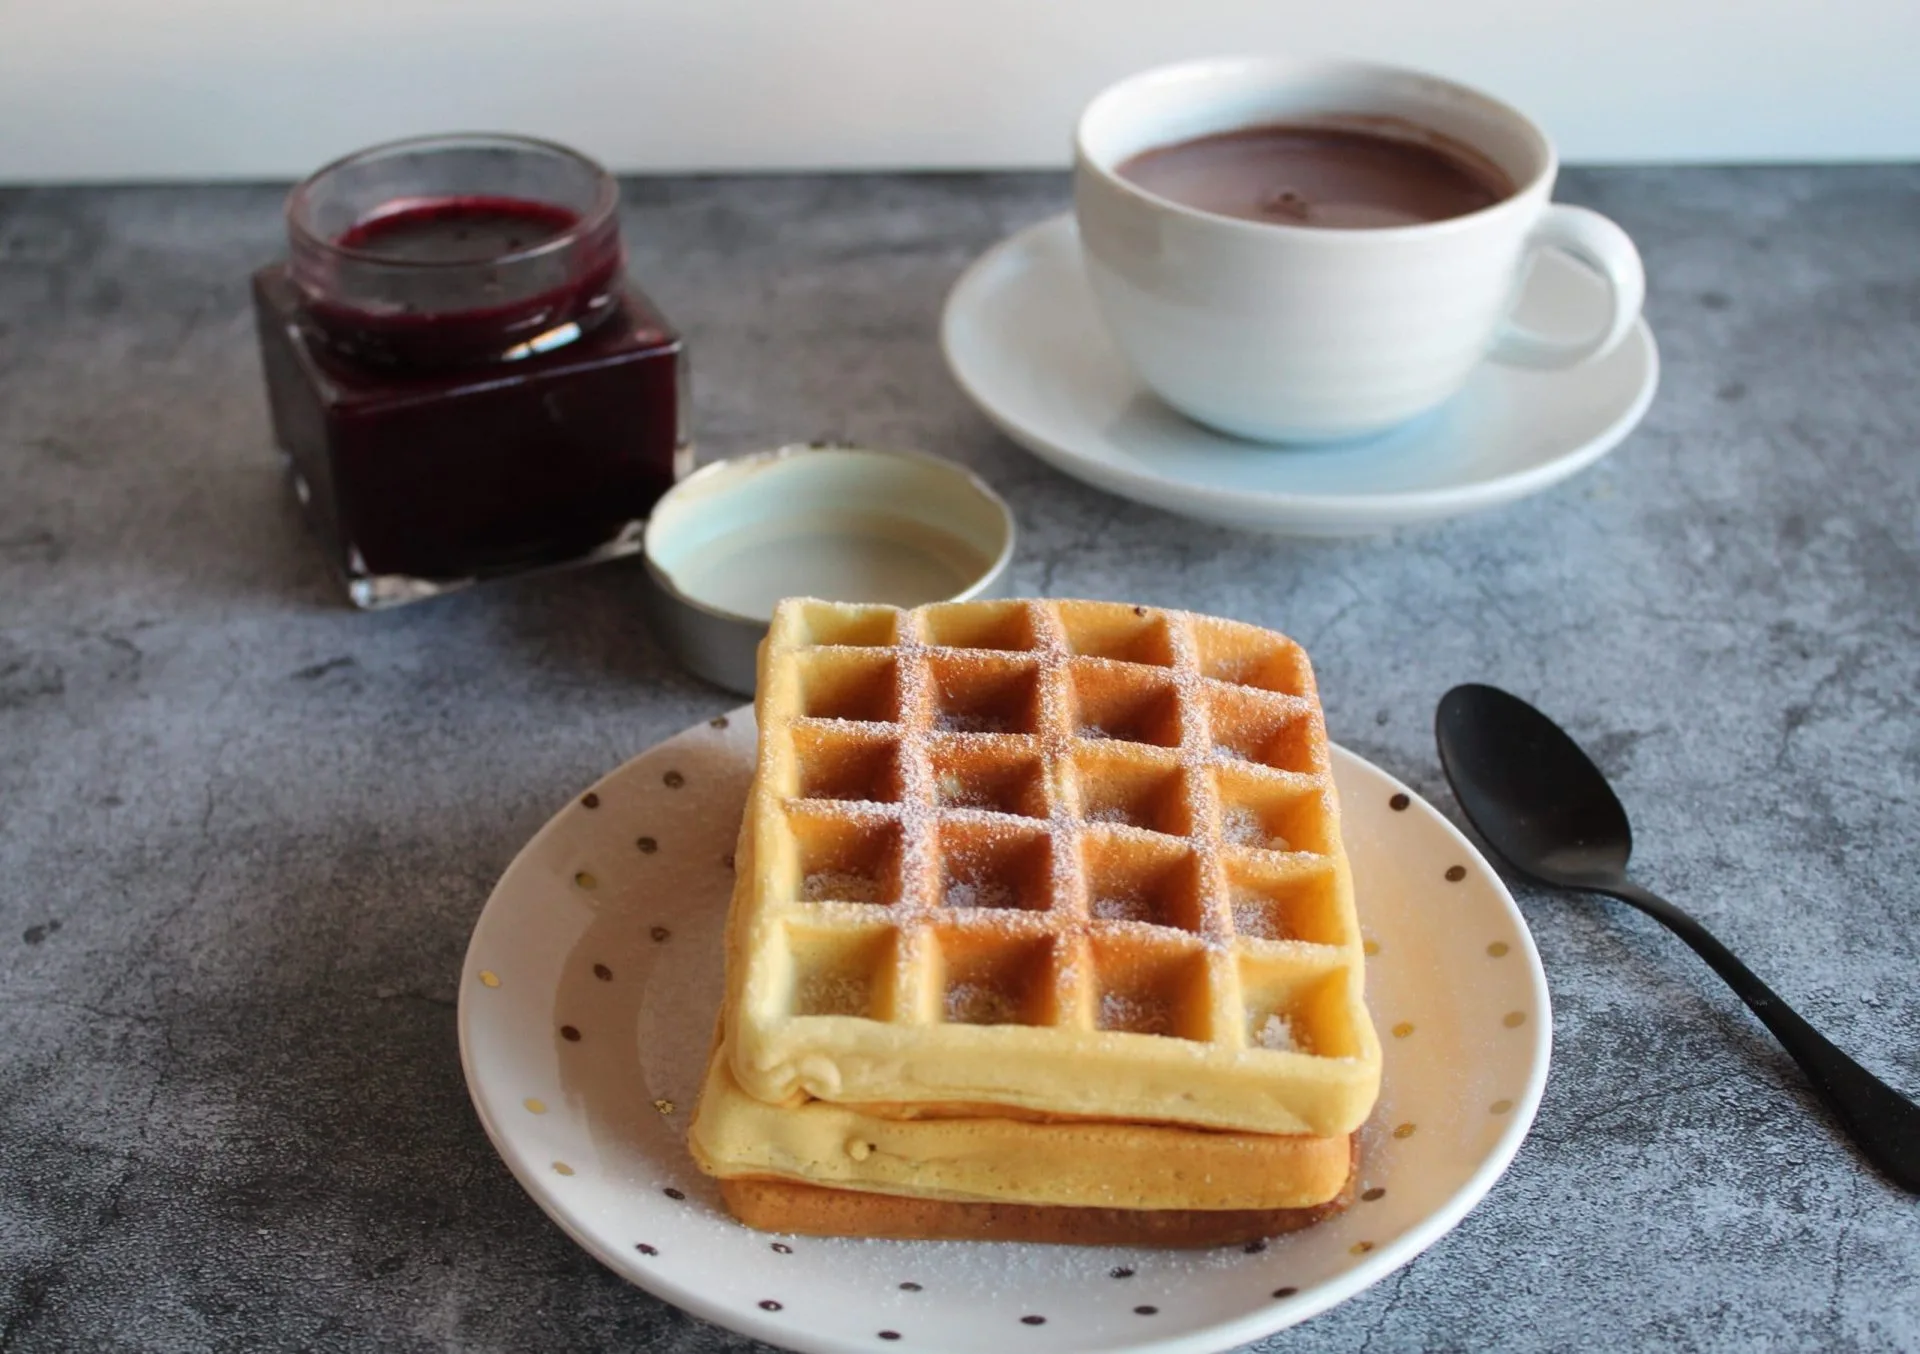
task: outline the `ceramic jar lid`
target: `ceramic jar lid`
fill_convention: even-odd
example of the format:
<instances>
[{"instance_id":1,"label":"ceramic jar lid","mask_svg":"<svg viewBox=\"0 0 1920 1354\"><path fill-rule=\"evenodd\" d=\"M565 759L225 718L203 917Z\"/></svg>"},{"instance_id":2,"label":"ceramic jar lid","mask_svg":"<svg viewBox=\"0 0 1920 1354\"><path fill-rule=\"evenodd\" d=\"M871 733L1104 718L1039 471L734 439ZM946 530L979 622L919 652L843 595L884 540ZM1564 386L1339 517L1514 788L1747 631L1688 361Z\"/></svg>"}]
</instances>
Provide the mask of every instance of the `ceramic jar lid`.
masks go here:
<instances>
[{"instance_id":1,"label":"ceramic jar lid","mask_svg":"<svg viewBox=\"0 0 1920 1354\"><path fill-rule=\"evenodd\" d=\"M1007 504L979 478L957 464L922 454L834 445L791 445L770 452L711 463L680 482L656 504L644 532L643 550L649 576L648 616L655 635L691 672L735 692L752 693L758 647L780 598L796 596L909 606L994 595L1013 553L1016 525Z\"/></svg>"}]
</instances>

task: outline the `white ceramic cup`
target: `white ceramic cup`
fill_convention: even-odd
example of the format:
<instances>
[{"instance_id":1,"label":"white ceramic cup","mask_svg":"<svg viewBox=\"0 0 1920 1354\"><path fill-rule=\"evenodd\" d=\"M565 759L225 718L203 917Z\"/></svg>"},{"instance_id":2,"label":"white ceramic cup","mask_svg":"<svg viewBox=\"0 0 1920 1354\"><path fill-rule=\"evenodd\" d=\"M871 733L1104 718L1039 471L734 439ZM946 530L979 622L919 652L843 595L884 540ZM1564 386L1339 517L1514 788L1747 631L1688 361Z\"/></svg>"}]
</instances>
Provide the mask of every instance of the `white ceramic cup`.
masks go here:
<instances>
[{"instance_id":1,"label":"white ceramic cup","mask_svg":"<svg viewBox=\"0 0 1920 1354\"><path fill-rule=\"evenodd\" d=\"M1645 273L1626 232L1594 211L1550 202L1558 159L1544 132L1517 110L1466 86L1412 71L1353 61L1226 57L1148 70L1107 88L1084 109L1076 131L1074 201L1087 273L1106 326L1145 384L1188 417L1230 434L1262 442L1323 442L1377 433L1441 405L1485 359L1538 368L1566 367L1601 358L1629 333L1643 302ZM1408 226L1344 229L1258 222L1208 213L1150 193L1117 175L1118 165L1140 152L1206 135L1274 122L1338 120L1342 115L1419 127L1465 144L1498 165L1518 188L1510 198L1464 216ZM1610 315L1596 332L1572 339L1529 332L1510 321L1533 249L1560 248L1602 276L1611 294Z\"/></svg>"}]
</instances>

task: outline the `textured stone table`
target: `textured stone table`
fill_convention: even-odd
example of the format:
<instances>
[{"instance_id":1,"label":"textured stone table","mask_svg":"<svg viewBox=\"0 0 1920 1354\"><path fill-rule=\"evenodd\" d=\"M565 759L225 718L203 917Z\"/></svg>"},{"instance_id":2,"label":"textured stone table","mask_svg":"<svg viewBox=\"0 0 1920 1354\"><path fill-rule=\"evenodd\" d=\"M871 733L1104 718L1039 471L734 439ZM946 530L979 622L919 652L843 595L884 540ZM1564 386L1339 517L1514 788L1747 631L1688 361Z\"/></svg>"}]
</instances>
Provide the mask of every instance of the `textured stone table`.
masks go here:
<instances>
[{"instance_id":1,"label":"textured stone table","mask_svg":"<svg viewBox=\"0 0 1920 1354\"><path fill-rule=\"evenodd\" d=\"M626 1286L572 1245L510 1181L469 1108L455 1051L454 983L467 934L492 882L526 837L578 787L651 742L732 702L675 670L637 625L632 564L513 583L377 616L344 609L270 453L243 279L280 248L277 190L208 188L0 192L0 1350L632 1349L710 1351L751 1347ZM1666 375L1647 423L1600 466L1540 499L1391 539L1304 545L1220 532L1100 495L1051 472L998 437L947 380L933 338L944 289L979 249L1065 203L1055 176L668 181L630 184L626 224L638 271L694 342L698 438L707 457L827 434L934 450L976 466L1013 500L1026 533L1014 580L1023 590L1119 597L1230 614L1295 633L1316 656L1334 735L1451 808L1430 742L1433 702L1453 682L1485 678L1532 696L1594 749L1634 813L1643 878L1691 907L1833 1038L1911 1094L1920 1086L1920 170L1572 172L1562 194L1615 215L1642 243ZM1920 1206L1872 1177L1841 1143L1757 1022L1677 942L1621 907L1518 890L1554 985L1556 1058L1543 1109L1512 1170L1458 1230L1378 1288L1270 1343L1285 1349L1920 1348Z\"/></svg>"}]
</instances>

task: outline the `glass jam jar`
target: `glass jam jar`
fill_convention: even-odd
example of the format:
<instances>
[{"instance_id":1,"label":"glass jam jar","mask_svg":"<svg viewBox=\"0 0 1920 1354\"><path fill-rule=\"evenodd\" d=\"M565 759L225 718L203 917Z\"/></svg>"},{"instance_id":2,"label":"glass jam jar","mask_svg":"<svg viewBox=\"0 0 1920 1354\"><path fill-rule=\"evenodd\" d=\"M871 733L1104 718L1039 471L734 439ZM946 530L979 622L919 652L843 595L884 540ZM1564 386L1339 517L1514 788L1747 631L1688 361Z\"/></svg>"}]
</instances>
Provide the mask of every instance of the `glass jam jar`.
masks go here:
<instances>
[{"instance_id":1,"label":"glass jam jar","mask_svg":"<svg viewBox=\"0 0 1920 1354\"><path fill-rule=\"evenodd\" d=\"M378 607L429 596L485 578L633 553L652 503L689 469L685 349L679 335L625 274L615 181L596 163L559 145L512 136L454 135L411 139L360 151L321 169L291 191L286 208L290 257L253 275L253 296L274 434L290 465L295 489L360 607Z\"/></svg>"}]
</instances>

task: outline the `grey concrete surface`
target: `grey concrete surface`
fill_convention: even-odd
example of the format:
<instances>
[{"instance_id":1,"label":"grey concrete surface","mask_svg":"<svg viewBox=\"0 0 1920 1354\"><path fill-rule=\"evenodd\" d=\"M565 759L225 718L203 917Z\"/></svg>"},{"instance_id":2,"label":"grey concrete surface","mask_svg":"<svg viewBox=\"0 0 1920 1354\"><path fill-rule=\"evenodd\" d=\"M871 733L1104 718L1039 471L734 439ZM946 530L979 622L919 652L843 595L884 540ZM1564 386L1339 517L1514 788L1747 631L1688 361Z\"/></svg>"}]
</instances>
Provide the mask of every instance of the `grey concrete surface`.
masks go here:
<instances>
[{"instance_id":1,"label":"grey concrete surface","mask_svg":"<svg viewBox=\"0 0 1920 1354\"><path fill-rule=\"evenodd\" d=\"M548 814L601 771L730 701L675 670L638 626L632 565L510 583L378 616L344 608L269 449L244 277L280 251L277 189L211 188L0 192L0 1350L737 1350L753 1347L623 1284L570 1243L511 1182L468 1107L455 1050L454 984L467 933L497 873ZM1831 1037L1911 1094L1920 1077L1920 168L1570 172L1561 195L1613 214L1645 250L1665 381L1646 424L1595 470L1509 509L1380 540L1303 545L1207 529L1081 488L1000 439L946 378L933 335L944 290L978 250L1066 200L1056 176L636 181L625 211L635 270L693 340L699 440L707 457L822 435L931 449L979 468L1022 516L1021 589L1188 606L1290 630L1315 654L1334 735L1452 809L1430 741L1433 703L1455 681L1493 680L1559 714L1615 777L1638 827L1641 876L1697 912ZM1518 889L1554 986L1556 1065L1536 1129L1490 1198L1429 1253L1372 1291L1270 1343L1274 1350L1920 1348L1920 1205L1876 1179L1844 1145L1759 1026L1676 941L1620 907Z\"/></svg>"}]
</instances>

